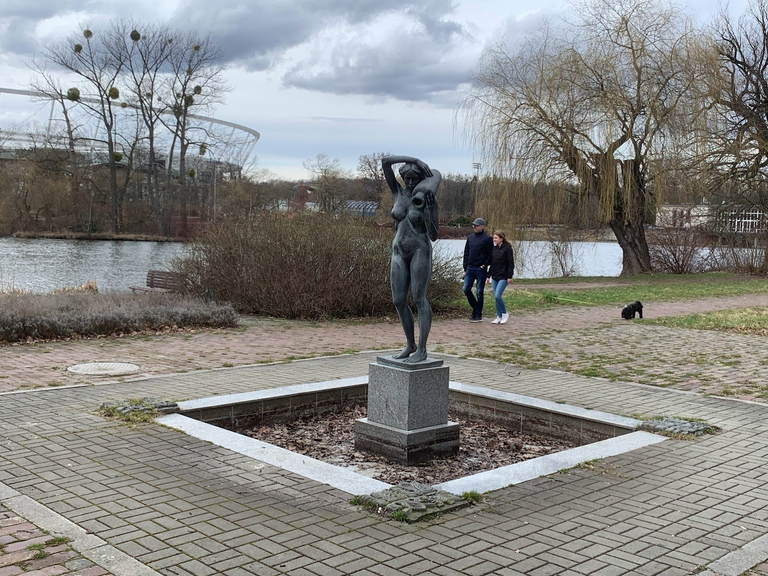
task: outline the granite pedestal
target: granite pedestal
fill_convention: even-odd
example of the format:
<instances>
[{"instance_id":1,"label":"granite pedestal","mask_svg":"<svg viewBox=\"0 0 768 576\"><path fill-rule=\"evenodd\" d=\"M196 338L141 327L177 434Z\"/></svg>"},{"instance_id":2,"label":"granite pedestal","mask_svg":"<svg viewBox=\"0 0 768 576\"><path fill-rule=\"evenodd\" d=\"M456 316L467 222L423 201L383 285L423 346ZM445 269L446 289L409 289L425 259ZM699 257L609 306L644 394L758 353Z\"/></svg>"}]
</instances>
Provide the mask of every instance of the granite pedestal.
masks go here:
<instances>
[{"instance_id":1,"label":"granite pedestal","mask_svg":"<svg viewBox=\"0 0 768 576\"><path fill-rule=\"evenodd\" d=\"M434 458L457 455L459 448L459 424L448 421L449 368L443 366L443 361L430 359L417 363L410 364L388 357L378 357L376 362L370 365L369 372L367 418L357 420L355 424L355 444L357 449L382 455L393 461L410 465L424 462Z\"/></svg>"}]
</instances>

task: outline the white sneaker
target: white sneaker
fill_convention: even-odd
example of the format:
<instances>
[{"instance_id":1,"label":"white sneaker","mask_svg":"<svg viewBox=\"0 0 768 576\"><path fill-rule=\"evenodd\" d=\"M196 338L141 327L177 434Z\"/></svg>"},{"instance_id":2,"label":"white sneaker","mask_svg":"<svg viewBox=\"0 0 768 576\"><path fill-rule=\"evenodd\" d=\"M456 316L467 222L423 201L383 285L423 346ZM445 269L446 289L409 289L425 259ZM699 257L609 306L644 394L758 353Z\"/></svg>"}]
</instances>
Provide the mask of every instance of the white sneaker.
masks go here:
<instances>
[{"instance_id":1,"label":"white sneaker","mask_svg":"<svg viewBox=\"0 0 768 576\"><path fill-rule=\"evenodd\" d=\"M503 324L507 323L508 319L509 319L509 315L508 313L504 313L499 320L500 320L500 323Z\"/></svg>"},{"instance_id":2,"label":"white sneaker","mask_svg":"<svg viewBox=\"0 0 768 576\"><path fill-rule=\"evenodd\" d=\"M490 323L495 324L497 324L501 322L502 321L502 317L498 316Z\"/></svg>"}]
</instances>

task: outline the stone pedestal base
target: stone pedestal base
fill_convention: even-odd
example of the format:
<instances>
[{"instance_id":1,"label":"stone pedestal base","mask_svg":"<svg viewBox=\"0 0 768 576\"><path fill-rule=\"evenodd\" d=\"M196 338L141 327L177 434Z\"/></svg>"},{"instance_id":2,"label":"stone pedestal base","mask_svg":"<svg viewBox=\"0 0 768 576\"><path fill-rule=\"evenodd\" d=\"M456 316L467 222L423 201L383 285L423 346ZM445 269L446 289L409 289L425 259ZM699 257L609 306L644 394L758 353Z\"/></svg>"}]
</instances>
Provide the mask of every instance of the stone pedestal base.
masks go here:
<instances>
[{"instance_id":1,"label":"stone pedestal base","mask_svg":"<svg viewBox=\"0 0 768 576\"><path fill-rule=\"evenodd\" d=\"M459 447L459 424L448 421L448 390L449 370L441 360L429 360L413 364L408 364L390 357L378 357L377 362L370 365L368 391L368 417L355 422L355 444L358 449L380 454L398 463L411 464L421 463L436 457L444 457L457 454Z\"/></svg>"},{"instance_id":2,"label":"stone pedestal base","mask_svg":"<svg viewBox=\"0 0 768 576\"><path fill-rule=\"evenodd\" d=\"M355 420L355 445L358 450L367 451L387 457L391 461L408 465L423 463L435 458L455 456L459 449L459 424L452 422L411 431L404 431L381 424L371 422L366 418Z\"/></svg>"}]
</instances>

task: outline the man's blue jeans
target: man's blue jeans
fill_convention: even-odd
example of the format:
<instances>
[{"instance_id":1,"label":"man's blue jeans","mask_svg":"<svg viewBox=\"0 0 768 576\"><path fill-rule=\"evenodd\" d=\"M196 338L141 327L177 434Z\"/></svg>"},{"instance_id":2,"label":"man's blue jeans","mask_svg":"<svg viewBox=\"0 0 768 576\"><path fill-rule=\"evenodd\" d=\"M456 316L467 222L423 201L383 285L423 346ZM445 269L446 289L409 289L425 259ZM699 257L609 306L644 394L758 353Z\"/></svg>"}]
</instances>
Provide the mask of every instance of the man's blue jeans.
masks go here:
<instances>
[{"instance_id":1,"label":"man's blue jeans","mask_svg":"<svg viewBox=\"0 0 768 576\"><path fill-rule=\"evenodd\" d=\"M498 317L500 317L508 312L507 311L503 298L503 293L508 283L508 279L496 280L491 279L492 285L495 301L496 312Z\"/></svg>"},{"instance_id":2,"label":"man's blue jeans","mask_svg":"<svg viewBox=\"0 0 768 576\"><path fill-rule=\"evenodd\" d=\"M466 269L465 273L463 290L473 311L473 317L482 318L482 314L484 299L484 288L486 281L486 272L484 268L480 267L473 267L471 266ZM475 281L477 283L476 290L476 298L472 291L472 286Z\"/></svg>"}]
</instances>

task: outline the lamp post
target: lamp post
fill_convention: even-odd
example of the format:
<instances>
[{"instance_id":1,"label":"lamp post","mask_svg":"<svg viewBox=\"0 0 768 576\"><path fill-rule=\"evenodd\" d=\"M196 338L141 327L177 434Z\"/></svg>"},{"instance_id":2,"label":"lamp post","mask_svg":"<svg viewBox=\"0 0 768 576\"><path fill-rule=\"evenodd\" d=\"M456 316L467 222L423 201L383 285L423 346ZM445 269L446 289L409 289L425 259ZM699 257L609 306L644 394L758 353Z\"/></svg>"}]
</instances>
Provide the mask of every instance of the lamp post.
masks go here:
<instances>
[{"instance_id":1,"label":"lamp post","mask_svg":"<svg viewBox=\"0 0 768 576\"><path fill-rule=\"evenodd\" d=\"M479 173L481 168L481 164L477 162L473 162L472 167L475 172L474 183L474 195L473 193L474 199L473 208L472 212L474 212L477 204L478 199L479 183Z\"/></svg>"}]
</instances>

